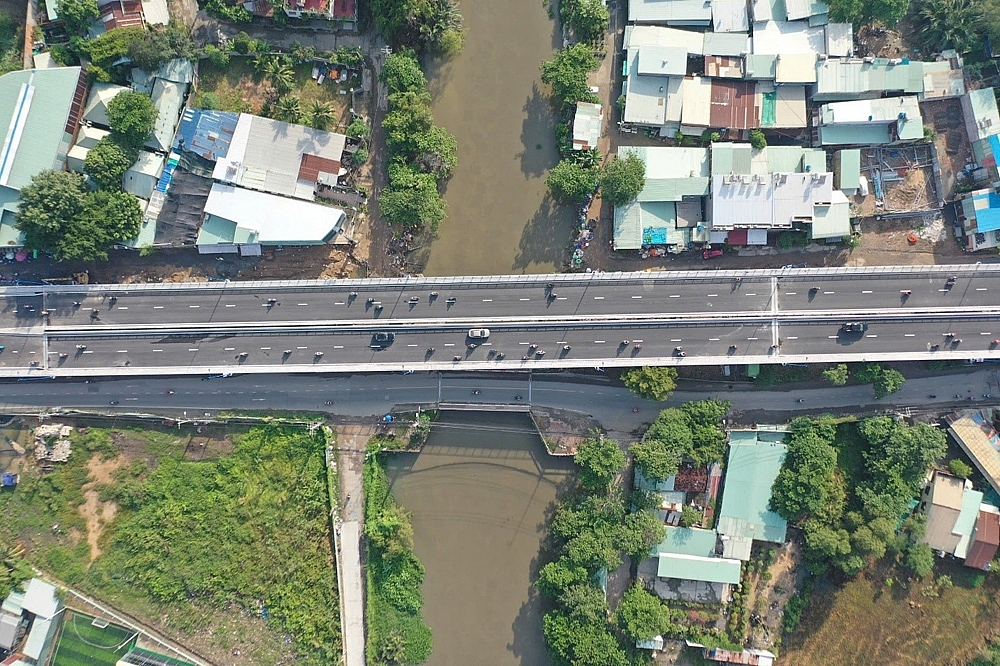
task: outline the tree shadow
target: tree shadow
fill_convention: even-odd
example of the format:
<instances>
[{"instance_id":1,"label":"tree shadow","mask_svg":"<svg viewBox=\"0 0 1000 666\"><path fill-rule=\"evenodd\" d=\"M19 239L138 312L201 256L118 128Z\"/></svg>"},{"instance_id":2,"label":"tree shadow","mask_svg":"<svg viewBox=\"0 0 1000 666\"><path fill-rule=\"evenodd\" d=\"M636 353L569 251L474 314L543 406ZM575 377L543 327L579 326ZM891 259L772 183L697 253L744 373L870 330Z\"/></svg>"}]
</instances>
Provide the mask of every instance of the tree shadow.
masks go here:
<instances>
[{"instance_id":1,"label":"tree shadow","mask_svg":"<svg viewBox=\"0 0 1000 666\"><path fill-rule=\"evenodd\" d=\"M525 117L522 123L521 140L523 148L517 156L520 160L522 172L526 178L540 177L558 162L559 157L555 145L555 129L557 121L557 114L548 97L543 95L536 82L532 87L532 92L523 106Z\"/></svg>"},{"instance_id":2,"label":"tree shadow","mask_svg":"<svg viewBox=\"0 0 1000 666\"><path fill-rule=\"evenodd\" d=\"M568 260L573 222L573 211L572 207L559 205L547 194L539 208L523 229L517 253L514 259L513 270L522 271L534 264L549 264L561 267Z\"/></svg>"},{"instance_id":3,"label":"tree shadow","mask_svg":"<svg viewBox=\"0 0 1000 666\"><path fill-rule=\"evenodd\" d=\"M455 69L454 57L450 58L444 56L436 57L424 56L425 75L427 80L427 89L431 96L432 100L437 100L451 82L453 78ZM462 57L459 53L456 57Z\"/></svg>"}]
</instances>

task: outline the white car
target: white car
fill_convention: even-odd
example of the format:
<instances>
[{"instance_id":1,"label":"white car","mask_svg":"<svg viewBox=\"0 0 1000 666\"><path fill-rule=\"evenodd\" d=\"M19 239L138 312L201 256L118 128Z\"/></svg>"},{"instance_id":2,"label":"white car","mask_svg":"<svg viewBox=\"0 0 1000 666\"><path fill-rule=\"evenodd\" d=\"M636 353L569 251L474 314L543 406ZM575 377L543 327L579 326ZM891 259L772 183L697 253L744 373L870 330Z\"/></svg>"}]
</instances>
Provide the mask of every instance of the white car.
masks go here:
<instances>
[{"instance_id":1,"label":"white car","mask_svg":"<svg viewBox=\"0 0 1000 666\"><path fill-rule=\"evenodd\" d=\"M470 329L468 333L468 337L472 339L484 339L490 337L490 330L485 328L481 328L479 329Z\"/></svg>"}]
</instances>

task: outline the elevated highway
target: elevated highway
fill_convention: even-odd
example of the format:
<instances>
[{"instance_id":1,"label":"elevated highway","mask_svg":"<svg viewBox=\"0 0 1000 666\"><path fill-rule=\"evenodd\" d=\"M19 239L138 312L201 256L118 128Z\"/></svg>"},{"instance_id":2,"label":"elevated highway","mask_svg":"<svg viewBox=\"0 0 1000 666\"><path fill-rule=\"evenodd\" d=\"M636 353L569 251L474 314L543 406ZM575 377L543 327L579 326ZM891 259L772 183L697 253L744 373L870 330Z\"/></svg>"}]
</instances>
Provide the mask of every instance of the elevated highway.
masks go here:
<instances>
[{"instance_id":1,"label":"elevated highway","mask_svg":"<svg viewBox=\"0 0 1000 666\"><path fill-rule=\"evenodd\" d=\"M184 374L508 369L854 361L917 359L1000 359L1000 272L1000 264L966 266L792 269L765 271L710 271L317 281L63 286L17 286L0 288L0 376L17 377ZM470 328L490 328L490 338L480 342L466 337ZM846 334L840 327L846 322L865 322L866 331ZM374 333L393 333L392 343L372 345Z\"/></svg>"}]
</instances>

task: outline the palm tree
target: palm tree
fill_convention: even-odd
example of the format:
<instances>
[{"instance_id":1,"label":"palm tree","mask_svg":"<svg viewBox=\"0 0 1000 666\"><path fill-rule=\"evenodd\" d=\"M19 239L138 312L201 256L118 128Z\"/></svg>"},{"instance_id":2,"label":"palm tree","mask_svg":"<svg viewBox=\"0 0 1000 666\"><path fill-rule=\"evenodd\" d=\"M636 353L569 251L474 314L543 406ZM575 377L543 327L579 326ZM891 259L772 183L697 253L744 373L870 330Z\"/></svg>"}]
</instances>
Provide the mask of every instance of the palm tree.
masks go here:
<instances>
[{"instance_id":1,"label":"palm tree","mask_svg":"<svg viewBox=\"0 0 1000 666\"><path fill-rule=\"evenodd\" d=\"M291 90L295 87L295 74L293 69L289 63L284 59L273 58L269 61L265 68L265 74L279 94L283 94Z\"/></svg>"},{"instance_id":2,"label":"palm tree","mask_svg":"<svg viewBox=\"0 0 1000 666\"><path fill-rule=\"evenodd\" d=\"M268 69L276 59L274 57L263 55L259 55L253 58L252 65L254 72L254 77L259 80L267 75L267 71Z\"/></svg>"},{"instance_id":3,"label":"palm tree","mask_svg":"<svg viewBox=\"0 0 1000 666\"><path fill-rule=\"evenodd\" d=\"M918 34L925 47L932 52L954 47L959 53L968 52L979 43L978 32L983 13L975 0L924 0L918 13L919 21Z\"/></svg>"},{"instance_id":4,"label":"palm tree","mask_svg":"<svg viewBox=\"0 0 1000 666\"><path fill-rule=\"evenodd\" d=\"M424 21L419 27L419 33L422 40L428 44L436 44L443 34L450 30L462 30L462 18L457 4L452 0L437 0Z\"/></svg>"},{"instance_id":5,"label":"palm tree","mask_svg":"<svg viewBox=\"0 0 1000 666\"><path fill-rule=\"evenodd\" d=\"M334 117L334 110L330 103L316 100L310 103L307 112L311 126L317 129L324 130L327 128Z\"/></svg>"},{"instance_id":6,"label":"palm tree","mask_svg":"<svg viewBox=\"0 0 1000 666\"><path fill-rule=\"evenodd\" d=\"M289 95L280 98L276 105L276 116L278 120L290 123L297 123L301 120L302 114L302 108L300 99L296 96Z\"/></svg>"}]
</instances>

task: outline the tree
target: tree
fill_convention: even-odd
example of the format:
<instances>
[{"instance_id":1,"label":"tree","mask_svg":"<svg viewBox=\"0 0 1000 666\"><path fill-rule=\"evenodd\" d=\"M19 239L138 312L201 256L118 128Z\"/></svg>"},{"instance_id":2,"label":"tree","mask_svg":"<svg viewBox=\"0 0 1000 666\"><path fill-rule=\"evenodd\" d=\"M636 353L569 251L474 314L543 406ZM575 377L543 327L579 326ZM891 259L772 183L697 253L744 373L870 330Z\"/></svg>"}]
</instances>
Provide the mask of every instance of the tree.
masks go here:
<instances>
[{"instance_id":1,"label":"tree","mask_svg":"<svg viewBox=\"0 0 1000 666\"><path fill-rule=\"evenodd\" d=\"M158 113L149 96L135 91L127 90L117 94L107 105L107 115L113 136L121 146L138 151L146 142L153 129Z\"/></svg>"},{"instance_id":2,"label":"tree","mask_svg":"<svg viewBox=\"0 0 1000 666\"><path fill-rule=\"evenodd\" d=\"M630 369L622 374L622 381L629 390L643 398L661 401L667 400L676 386L677 372L675 368L657 367L644 367Z\"/></svg>"},{"instance_id":3,"label":"tree","mask_svg":"<svg viewBox=\"0 0 1000 666\"><path fill-rule=\"evenodd\" d=\"M876 379L873 385L875 396L879 398L883 398L901 389L905 381L905 377L897 370L890 368L883 368Z\"/></svg>"},{"instance_id":4,"label":"tree","mask_svg":"<svg viewBox=\"0 0 1000 666\"><path fill-rule=\"evenodd\" d=\"M413 543L413 529L409 518L401 507L392 503L383 508L378 515L367 520L365 524L365 534L375 552L379 553L382 560L389 560L399 557L412 551Z\"/></svg>"},{"instance_id":5,"label":"tree","mask_svg":"<svg viewBox=\"0 0 1000 666\"><path fill-rule=\"evenodd\" d=\"M668 442L660 439L646 437L641 442L631 445L630 450L633 455L637 469L642 473L643 477L653 482L661 482L675 474L681 461L680 452L672 447Z\"/></svg>"},{"instance_id":6,"label":"tree","mask_svg":"<svg viewBox=\"0 0 1000 666\"><path fill-rule=\"evenodd\" d=\"M615 636L608 632L605 626L574 621L560 609L546 613L543 619L543 632L551 662L557 666L626 666L628 661Z\"/></svg>"},{"instance_id":7,"label":"tree","mask_svg":"<svg viewBox=\"0 0 1000 666\"><path fill-rule=\"evenodd\" d=\"M616 157L602 167L600 178L601 194L603 199L616 206L621 206L633 201L642 190L645 184L645 162L633 152L628 152L624 158Z\"/></svg>"},{"instance_id":8,"label":"tree","mask_svg":"<svg viewBox=\"0 0 1000 666\"><path fill-rule=\"evenodd\" d=\"M266 59L264 67L264 74L280 96L292 90L295 86L295 73L287 57L273 58ZM321 104L317 100L312 104Z\"/></svg>"},{"instance_id":9,"label":"tree","mask_svg":"<svg viewBox=\"0 0 1000 666\"><path fill-rule=\"evenodd\" d=\"M564 588L557 597L557 601L565 610L571 619L588 624L597 624L606 622L608 618L608 606L603 592L595 586L589 583L577 583Z\"/></svg>"},{"instance_id":10,"label":"tree","mask_svg":"<svg viewBox=\"0 0 1000 666\"><path fill-rule=\"evenodd\" d=\"M730 402L707 399L705 400L689 402L682 405L681 410L688 418L692 434L692 444L689 456L696 465L703 466L715 462L722 462L725 453L726 435L720 424L731 407Z\"/></svg>"},{"instance_id":11,"label":"tree","mask_svg":"<svg viewBox=\"0 0 1000 666\"><path fill-rule=\"evenodd\" d=\"M606 490L613 479L625 465L626 461L625 455L621 450L617 441L599 436L589 438L580 444L574 458L575 462L579 468L579 479L584 488L591 490Z\"/></svg>"},{"instance_id":12,"label":"tree","mask_svg":"<svg viewBox=\"0 0 1000 666\"><path fill-rule=\"evenodd\" d=\"M538 580L535 585L542 594L555 598L559 596L564 590L574 585L588 583L589 575L586 569L571 562L568 558L564 556L553 562L548 563L540 570Z\"/></svg>"},{"instance_id":13,"label":"tree","mask_svg":"<svg viewBox=\"0 0 1000 666\"><path fill-rule=\"evenodd\" d=\"M792 433L784 461L772 488L770 503L771 508L788 521L795 522L820 510L827 503L827 480L834 472L837 460L836 449L812 429L801 429Z\"/></svg>"},{"instance_id":14,"label":"tree","mask_svg":"<svg viewBox=\"0 0 1000 666\"><path fill-rule=\"evenodd\" d=\"M276 116L278 120L289 123L297 123L301 120L302 114L301 100L298 96L288 95L278 99L275 109Z\"/></svg>"},{"instance_id":15,"label":"tree","mask_svg":"<svg viewBox=\"0 0 1000 666\"><path fill-rule=\"evenodd\" d=\"M665 537L665 526L652 511L637 511L626 516L624 522L619 529L618 544L620 548L636 561L649 557L652 549L662 542Z\"/></svg>"},{"instance_id":16,"label":"tree","mask_svg":"<svg viewBox=\"0 0 1000 666\"><path fill-rule=\"evenodd\" d=\"M333 120L334 116L334 111L332 106L329 102L325 102L318 100L314 100L308 106L306 113L312 127L321 130L325 130Z\"/></svg>"},{"instance_id":17,"label":"tree","mask_svg":"<svg viewBox=\"0 0 1000 666\"><path fill-rule=\"evenodd\" d=\"M49 0L57 3L58 16L64 23L67 32L71 35L86 37L90 29L91 24L100 16L97 0Z\"/></svg>"},{"instance_id":18,"label":"tree","mask_svg":"<svg viewBox=\"0 0 1000 666\"><path fill-rule=\"evenodd\" d=\"M383 119L382 126L386 136L387 146L392 155L407 161L415 159L420 149L418 138L433 127L433 119L430 107L430 97L425 91L392 93L389 97L390 110Z\"/></svg>"},{"instance_id":19,"label":"tree","mask_svg":"<svg viewBox=\"0 0 1000 666\"><path fill-rule=\"evenodd\" d=\"M421 92L427 89L427 81L420 67L415 54L412 50L403 50L391 54L386 57L379 79L387 85L390 94L400 92Z\"/></svg>"},{"instance_id":20,"label":"tree","mask_svg":"<svg viewBox=\"0 0 1000 666\"><path fill-rule=\"evenodd\" d=\"M825 379L835 386L841 386L845 385L848 379L848 368L846 364L839 364L825 370L822 374L823 378Z\"/></svg>"},{"instance_id":21,"label":"tree","mask_svg":"<svg viewBox=\"0 0 1000 666\"><path fill-rule=\"evenodd\" d=\"M550 171L546 179L546 183L552 193L556 198L569 203L576 203L584 201L586 196L595 192L598 184L597 173L596 169L583 166L573 160L562 160L554 167Z\"/></svg>"},{"instance_id":22,"label":"tree","mask_svg":"<svg viewBox=\"0 0 1000 666\"><path fill-rule=\"evenodd\" d=\"M71 172L43 171L36 175L28 186L21 189L16 227L25 234L25 246L49 251L57 247L71 222L81 213L86 203L87 195L82 176Z\"/></svg>"},{"instance_id":23,"label":"tree","mask_svg":"<svg viewBox=\"0 0 1000 666\"><path fill-rule=\"evenodd\" d=\"M446 206L437 189L437 182L433 175L419 172L415 168L393 162L389 168L389 187L383 193L379 202L381 214L387 220L415 229L425 228L434 231L445 216Z\"/></svg>"},{"instance_id":24,"label":"tree","mask_svg":"<svg viewBox=\"0 0 1000 666\"><path fill-rule=\"evenodd\" d=\"M682 509L682 515L680 521L680 526L685 528L694 527L700 524L703 518L703 513L700 511L689 505L684 505Z\"/></svg>"},{"instance_id":25,"label":"tree","mask_svg":"<svg viewBox=\"0 0 1000 666\"><path fill-rule=\"evenodd\" d=\"M752 129L749 134L749 142L754 149L760 150L767 147L766 137L762 131L758 129Z\"/></svg>"},{"instance_id":26,"label":"tree","mask_svg":"<svg viewBox=\"0 0 1000 666\"><path fill-rule=\"evenodd\" d=\"M211 44L207 44L203 49L204 53L213 66L220 69L224 69L229 66L230 56L229 52L218 48Z\"/></svg>"},{"instance_id":27,"label":"tree","mask_svg":"<svg viewBox=\"0 0 1000 666\"><path fill-rule=\"evenodd\" d=\"M670 617L668 608L661 600L644 589L641 584L636 583L625 592L616 612L615 618L622 631L631 643L648 640L667 631L670 626Z\"/></svg>"},{"instance_id":28,"label":"tree","mask_svg":"<svg viewBox=\"0 0 1000 666\"><path fill-rule=\"evenodd\" d=\"M415 162L423 171L433 174L439 179L449 177L457 164L457 142L454 136L442 127L433 126L428 130L414 137L417 150Z\"/></svg>"},{"instance_id":29,"label":"tree","mask_svg":"<svg viewBox=\"0 0 1000 666\"><path fill-rule=\"evenodd\" d=\"M195 49L188 29L183 23L176 21L171 21L167 26L159 25L151 25L148 30L140 32L140 38L132 40L129 45L128 54L134 65L148 72L152 72L165 62L175 58L190 59L195 56Z\"/></svg>"},{"instance_id":30,"label":"tree","mask_svg":"<svg viewBox=\"0 0 1000 666\"><path fill-rule=\"evenodd\" d=\"M949 461L948 467L951 473L960 478L967 478L971 476L973 470L971 466L959 459L953 459Z\"/></svg>"},{"instance_id":31,"label":"tree","mask_svg":"<svg viewBox=\"0 0 1000 666\"><path fill-rule=\"evenodd\" d=\"M356 116L345 130L346 135L352 137L357 138L362 140L366 140L370 137L371 129L366 122L361 116Z\"/></svg>"},{"instance_id":32,"label":"tree","mask_svg":"<svg viewBox=\"0 0 1000 666\"><path fill-rule=\"evenodd\" d=\"M917 15L918 35L927 52L935 52L952 47L960 53L968 52L980 43L979 35L982 18L982 5L975 0L924 0L920 3Z\"/></svg>"},{"instance_id":33,"label":"tree","mask_svg":"<svg viewBox=\"0 0 1000 666\"><path fill-rule=\"evenodd\" d=\"M566 546L566 553L570 562L591 572L595 572L604 569L610 571L616 568L620 563L620 552L613 540L614 535L612 531L602 530L601 532L593 531L586 531L568 542Z\"/></svg>"},{"instance_id":34,"label":"tree","mask_svg":"<svg viewBox=\"0 0 1000 666\"><path fill-rule=\"evenodd\" d=\"M599 65L592 48L582 42L558 51L554 58L541 64L541 77L543 82L551 87L553 97L563 106L587 99L589 95L589 87L587 83L587 76L589 72L597 69Z\"/></svg>"},{"instance_id":35,"label":"tree","mask_svg":"<svg viewBox=\"0 0 1000 666\"><path fill-rule=\"evenodd\" d=\"M99 191L89 195L85 212L90 215L93 229L101 229L103 233L101 240L105 249L100 258L106 259L106 250L116 242L130 240L137 237L142 226L143 212L138 200L134 195L121 191ZM77 258L93 258L85 255Z\"/></svg>"},{"instance_id":36,"label":"tree","mask_svg":"<svg viewBox=\"0 0 1000 666\"><path fill-rule=\"evenodd\" d=\"M918 543L911 546L908 550L904 560L905 566L920 578L924 578L932 573L934 565L934 555L932 550L928 544L924 543Z\"/></svg>"},{"instance_id":37,"label":"tree","mask_svg":"<svg viewBox=\"0 0 1000 666\"><path fill-rule=\"evenodd\" d=\"M564 0L559 3L561 19L570 27L579 41L594 44L602 40L608 27L610 15L604 3L600 0Z\"/></svg>"},{"instance_id":38,"label":"tree","mask_svg":"<svg viewBox=\"0 0 1000 666\"><path fill-rule=\"evenodd\" d=\"M135 161L135 154L123 148L110 137L103 137L93 148L88 151L84 164L84 171L101 189L122 189L122 177Z\"/></svg>"}]
</instances>

